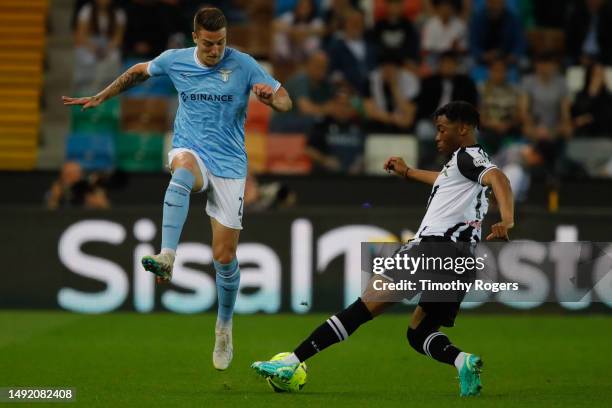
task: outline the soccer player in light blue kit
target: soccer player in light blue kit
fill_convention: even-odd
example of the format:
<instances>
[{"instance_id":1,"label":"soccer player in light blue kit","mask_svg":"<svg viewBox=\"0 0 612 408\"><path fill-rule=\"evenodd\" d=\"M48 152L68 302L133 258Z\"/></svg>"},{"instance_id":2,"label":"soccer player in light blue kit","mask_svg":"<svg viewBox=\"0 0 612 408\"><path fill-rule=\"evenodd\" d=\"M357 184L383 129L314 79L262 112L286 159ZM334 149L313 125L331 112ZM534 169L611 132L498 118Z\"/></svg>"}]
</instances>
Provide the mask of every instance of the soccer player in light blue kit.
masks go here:
<instances>
[{"instance_id":1,"label":"soccer player in light blue kit","mask_svg":"<svg viewBox=\"0 0 612 408\"><path fill-rule=\"evenodd\" d=\"M188 212L190 193L206 191L208 197L206 212L211 217L213 254L218 296L218 316L215 330L216 338L212 364L219 370L225 370L230 364L233 356L232 335L232 315L239 287L240 275L236 252L240 231L242 227L243 197L247 172L247 160L244 142L244 124L249 96L251 91L264 103L279 111L289 111L292 106L291 98L281 84L264 71L251 56L226 46L226 18L218 8L206 7L195 14L193 38L196 47L166 51L152 61L138 64L130 68L105 89L93 97L75 98L63 97L64 105L81 105L83 109L93 108L131 87L153 76L168 75L179 93L179 106L174 126L173 149L168 153L172 176L164 198L161 253L157 255L143 257L142 262L145 269L155 274L158 282L170 281L178 242Z\"/></svg>"}]
</instances>

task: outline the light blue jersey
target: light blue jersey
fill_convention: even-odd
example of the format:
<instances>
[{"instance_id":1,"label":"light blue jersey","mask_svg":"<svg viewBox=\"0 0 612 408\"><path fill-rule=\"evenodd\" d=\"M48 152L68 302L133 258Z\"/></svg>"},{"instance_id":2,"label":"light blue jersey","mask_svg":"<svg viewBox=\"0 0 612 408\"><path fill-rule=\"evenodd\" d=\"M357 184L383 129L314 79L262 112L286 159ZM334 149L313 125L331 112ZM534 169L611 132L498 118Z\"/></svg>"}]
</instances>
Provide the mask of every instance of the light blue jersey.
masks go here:
<instances>
[{"instance_id":1,"label":"light blue jersey","mask_svg":"<svg viewBox=\"0 0 612 408\"><path fill-rule=\"evenodd\" d=\"M219 63L212 67L205 66L197 59L195 46L191 48L168 50L152 60L148 67L148 71L151 76L168 75L179 94L179 106L174 125L173 147L193 149L200 156L211 173L215 176L229 178L244 178L247 174L247 160L244 139L244 127L250 90L256 83L262 83L272 86L275 93L282 85L273 78L249 55L228 47Z\"/></svg>"}]
</instances>

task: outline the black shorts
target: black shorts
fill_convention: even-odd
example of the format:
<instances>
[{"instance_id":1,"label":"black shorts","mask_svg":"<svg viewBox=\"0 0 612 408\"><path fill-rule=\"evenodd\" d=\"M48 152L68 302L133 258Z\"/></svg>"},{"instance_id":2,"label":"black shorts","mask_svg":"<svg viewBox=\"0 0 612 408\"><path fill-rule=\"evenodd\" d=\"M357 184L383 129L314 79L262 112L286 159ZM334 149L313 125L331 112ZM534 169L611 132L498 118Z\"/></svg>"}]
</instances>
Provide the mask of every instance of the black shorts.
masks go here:
<instances>
[{"instance_id":1,"label":"black shorts","mask_svg":"<svg viewBox=\"0 0 612 408\"><path fill-rule=\"evenodd\" d=\"M408 291L402 294L403 299L414 297L417 293L421 294L419 304L428 316L441 326L452 327L466 293L465 284L474 281L474 270L465 270L454 265L465 265L467 259L474 259L475 244L466 242L453 242L443 237L423 237L420 242L409 243L399 248L395 253L401 256L405 254L412 258L433 259L441 259L440 264L433 261L425 268L409 271L397 270L389 271L384 274L393 281L406 280L413 281L417 287L417 291ZM452 270L441 266L443 265L453 265Z\"/></svg>"}]
</instances>

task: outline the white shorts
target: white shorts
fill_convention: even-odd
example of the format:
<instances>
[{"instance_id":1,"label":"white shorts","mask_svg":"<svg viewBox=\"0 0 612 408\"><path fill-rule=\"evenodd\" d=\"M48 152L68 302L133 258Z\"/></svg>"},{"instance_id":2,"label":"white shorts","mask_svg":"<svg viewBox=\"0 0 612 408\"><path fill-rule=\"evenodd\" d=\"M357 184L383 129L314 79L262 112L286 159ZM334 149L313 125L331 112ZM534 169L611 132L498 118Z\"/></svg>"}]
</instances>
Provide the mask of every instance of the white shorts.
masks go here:
<instances>
[{"instance_id":1,"label":"white shorts","mask_svg":"<svg viewBox=\"0 0 612 408\"><path fill-rule=\"evenodd\" d=\"M177 154L184 152L188 152L194 156L198 164L203 180L203 187L199 192L207 192L207 198L206 213L223 225L232 229L242 230L242 224L243 206L245 183L245 178L238 179L219 177L212 174L197 153L190 149L184 148L174 148L168 152L168 166L171 167L172 161Z\"/></svg>"}]
</instances>

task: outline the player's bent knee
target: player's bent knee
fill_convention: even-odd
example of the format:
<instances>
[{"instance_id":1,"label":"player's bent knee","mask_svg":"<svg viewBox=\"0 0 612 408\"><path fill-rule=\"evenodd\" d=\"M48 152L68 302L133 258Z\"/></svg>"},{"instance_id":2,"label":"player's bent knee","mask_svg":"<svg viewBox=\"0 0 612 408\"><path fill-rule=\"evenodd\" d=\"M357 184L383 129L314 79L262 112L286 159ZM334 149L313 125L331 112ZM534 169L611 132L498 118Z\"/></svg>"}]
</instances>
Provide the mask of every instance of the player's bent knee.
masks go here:
<instances>
[{"instance_id":1,"label":"player's bent knee","mask_svg":"<svg viewBox=\"0 0 612 408\"><path fill-rule=\"evenodd\" d=\"M223 264L227 264L231 262L236 256L236 247L232 245L220 245L213 250L213 259L217 262Z\"/></svg>"},{"instance_id":2,"label":"player's bent knee","mask_svg":"<svg viewBox=\"0 0 612 408\"><path fill-rule=\"evenodd\" d=\"M181 153L174 158L172 162L172 169L175 173L180 167L188 171L193 175L195 179L192 191L195 192L199 191L202 189L204 181L198 164L195 158L189 153Z\"/></svg>"},{"instance_id":3,"label":"player's bent knee","mask_svg":"<svg viewBox=\"0 0 612 408\"><path fill-rule=\"evenodd\" d=\"M233 254L229 254L225 255L226 254L219 256L215 256L213 257L215 261L221 264L229 264L235 257L235 255Z\"/></svg>"},{"instance_id":4,"label":"player's bent knee","mask_svg":"<svg viewBox=\"0 0 612 408\"><path fill-rule=\"evenodd\" d=\"M172 169L175 170L179 168L185 168L193 172L194 170L198 168L197 162L191 153L183 152L175 156L172 161Z\"/></svg>"}]
</instances>

